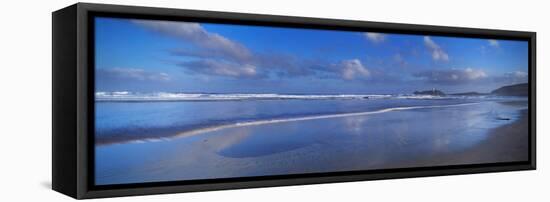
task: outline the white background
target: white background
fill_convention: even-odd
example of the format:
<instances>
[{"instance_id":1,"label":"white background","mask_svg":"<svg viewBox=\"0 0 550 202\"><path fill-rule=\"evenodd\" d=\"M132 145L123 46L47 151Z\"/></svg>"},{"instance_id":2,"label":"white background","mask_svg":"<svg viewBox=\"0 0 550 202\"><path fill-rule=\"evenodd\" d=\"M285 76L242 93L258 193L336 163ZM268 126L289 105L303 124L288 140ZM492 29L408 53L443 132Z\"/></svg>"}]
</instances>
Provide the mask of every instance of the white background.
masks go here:
<instances>
[{"instance_id":1,"label":"white background","mask_svg":"<svg viewBox=\"0 0 550 202\"><path fill-rule=\"evenodd\" d=\"M158 1L90 1L92 2L238 12L362 20L499 29L534 31L538 33L537 112L538 170L531 171L390 180L239 190L102 199L116 201L312 201L405 201L522 201L530 199L550 200L550 177L548 155L550 151L547 135L550 129L546 118L549 114L550 99L545 89L550 86L549 72L550 40L549 11L545 1L518 0L510 1L501 0L495 2L475 0L446 1L434 0L393 1L389 0L378 1L318 0L311 1L283 0L250 1L238 0L224 1L200 0ZM1 1L0 22L0 172L0 201L68 201L70 198L50 190L51 182L51 12L74 3L75 1L22 1Z\"/></svg>"}]
</instances>

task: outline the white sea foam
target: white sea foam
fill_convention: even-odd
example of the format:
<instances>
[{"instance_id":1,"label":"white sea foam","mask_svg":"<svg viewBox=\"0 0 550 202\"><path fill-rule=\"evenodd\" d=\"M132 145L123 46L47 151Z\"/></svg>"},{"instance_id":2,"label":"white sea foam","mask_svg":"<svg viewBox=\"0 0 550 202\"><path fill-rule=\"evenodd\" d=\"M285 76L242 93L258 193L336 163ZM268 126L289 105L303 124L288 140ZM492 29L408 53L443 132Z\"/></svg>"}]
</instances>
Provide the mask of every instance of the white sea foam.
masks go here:
<instances>
[{"instance_id":1,"label":"white sea foam","mask_svg":"<svg viewBox=\"0 0 550 202\"><path fill-rule=\"evenodd\" d=\"M281 99L308 100L327 100L331 99L346 100L360 99L364 100L373 99L466 99L471 97L463 96L444 96L422 95L400 94L395 95L385 94L278 94L270 93L248 94L244 93L226 94L204 93L170 93L166 92L148 93L135 93L124 91L120 92L96 92L95 97L96 101L125 102L132 102L130 101L141 102L168 101L221 101L244 100L277 100Z\"/></svg>"}]
</instances>

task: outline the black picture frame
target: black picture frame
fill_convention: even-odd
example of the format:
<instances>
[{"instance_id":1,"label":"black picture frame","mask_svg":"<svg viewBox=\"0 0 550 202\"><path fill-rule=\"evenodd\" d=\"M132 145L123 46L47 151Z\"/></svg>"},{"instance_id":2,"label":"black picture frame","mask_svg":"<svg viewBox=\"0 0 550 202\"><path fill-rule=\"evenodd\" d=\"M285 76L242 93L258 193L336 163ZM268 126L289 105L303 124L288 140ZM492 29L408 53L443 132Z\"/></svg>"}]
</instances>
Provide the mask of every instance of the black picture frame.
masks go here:
<instances>
[{"instance_id":1,"label":"black picture frame","mask_svg":"<svg viewBox=\"0 0 550 202\"><path fill-rule=\"evenodd\" d=\"M375 22L265 15L174 9L82 3L78 3L54 12L52 16L53 25L52 30L52 76L52 108L53 112L52 131L52 189L77 199L137 195L187 192L262 187L371 180L416 177L528 170L536 170L536 32L496 30ZM94 145L94 20L94 16L102 16L147 19L160 19L234 24L257 25L357 31L367 31L383 33L395 33L450 36L495 39L527 40L529 47L529 161L523 162L408 168L309 174L295 174L291 175L184 181L162 182L116 185L94 185Z\"/></svg>"}]
</instances>

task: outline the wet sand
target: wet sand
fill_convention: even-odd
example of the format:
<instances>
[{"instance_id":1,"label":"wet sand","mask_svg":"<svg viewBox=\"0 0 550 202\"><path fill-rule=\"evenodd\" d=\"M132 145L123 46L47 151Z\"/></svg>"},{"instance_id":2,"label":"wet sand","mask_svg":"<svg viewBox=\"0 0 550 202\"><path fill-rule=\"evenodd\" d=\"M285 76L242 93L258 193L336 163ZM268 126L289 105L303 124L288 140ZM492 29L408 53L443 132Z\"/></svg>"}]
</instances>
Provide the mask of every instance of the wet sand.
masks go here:
<instances>
[{"instance_id":1,"label":"wet sand","mask_svg":"<svg viewBox=\"0 0 550 202\"><path fill-rule=\"evenodd\" d=\"M267 124L250 124L239 127L228 127L199 134L162 141L105 145L96 147L96 184L108 184L184 180L308 173L397 168L521 161L527 160L528 142L528 123L526 110L519 112L517 107L495 103L472 104L440 108L416 108L353 116L319 118L284 122L280 121ZM497 117L508 117L510 120L501 120Z\"/></svg>"},{"instance_id":2,"label":"wet sand","mask_svg":"<svg viewBox=\"0 0 550 202\"><path fill-rule=\"evenodd\" d=\"M441 153L421 160L417 159L413 161L403 162L396 164L390 166L392 167L414 167L428 165L446 165L469 164L494 163L505 162L512 162L527 161L528 157L529 145L528 146L529 139L527 133L529 127L528 116L528 110L522 110L519 119L511 123L490 130L487 136L487 138L475 146L461 152L451 153Z\"/></svg>"},{"instance_id":3,"label":"wet sand","mask_svg":"<svg viewBox=\"0 0 550 202\"><path fill-rule=\"evenodd\" d=\"M528 145L529 139L527 133L529 127L528 118L528 111L522 109L520 119L512 123L497 128L490 131L488 138L477 146L462 153L453 159L448 159L451 161L459 162L463 159L468 159L470 162L475 161L482 163L491 162L505 162L524 161L528 160Z\"/></svg>"}]
</instances>

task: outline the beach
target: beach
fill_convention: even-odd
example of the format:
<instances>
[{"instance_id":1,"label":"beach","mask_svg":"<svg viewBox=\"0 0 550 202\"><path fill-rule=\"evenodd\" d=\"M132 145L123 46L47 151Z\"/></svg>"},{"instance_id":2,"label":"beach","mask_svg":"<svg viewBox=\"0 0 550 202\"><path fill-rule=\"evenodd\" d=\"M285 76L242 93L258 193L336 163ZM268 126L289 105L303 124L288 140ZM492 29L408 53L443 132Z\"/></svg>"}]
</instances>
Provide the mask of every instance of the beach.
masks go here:
<instances>
[{"instance_id":1,"label":"beach","mask_svg":"<svg viewBox=\"0 0 550 202\"><path fill-rule=\"evenodd\" d=\"M372 100L315 100L270 100L207 102L100 103L98 116L108 120L122 120L129 115L135 119L123 124L113 126L111 121L99 122L100 132L95 138L103 141L96 142L96 184L110 184L241 177L379 169L523 161L527 160L527 101L438 100L388 99ZM102 109L110 111L109 116L101 113ZM116 116L112 115L113 109L120 111ZM116 133L125 138L112 138ZM189 111L195 112L193 117L189 117ZM134 123L142 123L137 130ZM150 133L162 128L161 133ZM201 120L200 124L192 121Z\"/></svg>"},{"instance_id":2,"label":"beach","mask_svg":"<svg viewBox=\"0 0 550 202\"><path fill-rule=\"evenodd\" d=\"M519 119L505 125L492 129L488 133L487 138L479 143L474 147L455 153L441 153L421 159L416 159L406 162L402 162L391 165L393 167L415 167L429 165L439 166L458 164L471 164L494 163L517 162L526 161L528 160L529 138L526 132L529 128L528 115L528 110L522 110Z\"/></svg>"}]
</instances>

